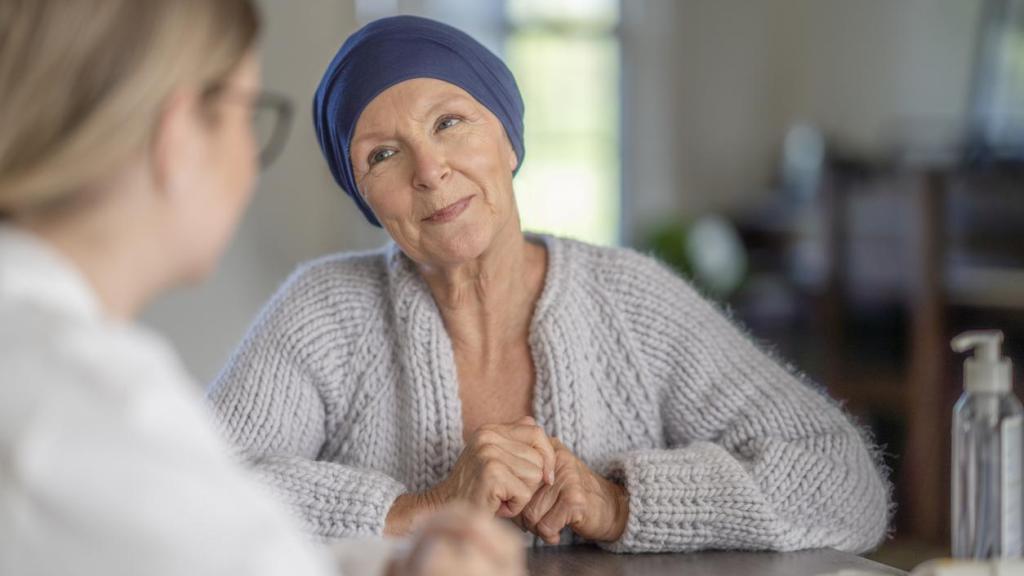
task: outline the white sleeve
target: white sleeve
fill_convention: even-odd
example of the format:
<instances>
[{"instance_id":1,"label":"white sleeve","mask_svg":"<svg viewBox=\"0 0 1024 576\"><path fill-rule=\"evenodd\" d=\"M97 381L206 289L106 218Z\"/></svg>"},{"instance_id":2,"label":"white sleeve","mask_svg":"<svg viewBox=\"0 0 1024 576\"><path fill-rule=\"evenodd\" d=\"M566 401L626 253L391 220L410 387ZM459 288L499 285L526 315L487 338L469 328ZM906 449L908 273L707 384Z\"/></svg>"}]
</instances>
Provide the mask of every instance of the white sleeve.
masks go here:
<instances>
[{"instance_id":1,"label":"white sleeve","mask_svg":"<svg viewBox=\"0 0 1024 576\"><path fill-rule=\"evenodd\" d=\"M48 395L45 408L26 415L7 453L0 452L0 573L21 575L64 574L116 576L225 575L323 575L332 573L327 556L304 538L295 520L230 458L198 400L172 381L160 386L101 388L99 397L95 388L75 394L73 386L61 386L61 395Z\"/></svg>"}]
</instances>

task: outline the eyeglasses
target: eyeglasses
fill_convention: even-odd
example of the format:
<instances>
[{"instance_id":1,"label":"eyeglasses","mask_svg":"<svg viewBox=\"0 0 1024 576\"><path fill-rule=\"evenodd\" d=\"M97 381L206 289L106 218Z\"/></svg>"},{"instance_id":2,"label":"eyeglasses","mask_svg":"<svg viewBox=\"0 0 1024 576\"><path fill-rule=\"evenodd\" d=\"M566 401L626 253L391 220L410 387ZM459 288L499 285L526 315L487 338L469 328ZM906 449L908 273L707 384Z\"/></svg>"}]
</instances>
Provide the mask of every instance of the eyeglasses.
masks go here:
<instances>
[{"instance_id":1,"label":"eyeglasses","mask_svg":"<svg viewBox=\"0 0 1024 576\"><path fill-rule=\"evenodd\" d=\"M286 141L290 128L293 109L290 99L282 94L264 90L254 93L249 93L236 89L225 83L213 84L202 93L205 98L232 96L251 105L253 129L259 146L259 163L262 169L266 169L280 154Z\"/></svg>"}]
</instances>

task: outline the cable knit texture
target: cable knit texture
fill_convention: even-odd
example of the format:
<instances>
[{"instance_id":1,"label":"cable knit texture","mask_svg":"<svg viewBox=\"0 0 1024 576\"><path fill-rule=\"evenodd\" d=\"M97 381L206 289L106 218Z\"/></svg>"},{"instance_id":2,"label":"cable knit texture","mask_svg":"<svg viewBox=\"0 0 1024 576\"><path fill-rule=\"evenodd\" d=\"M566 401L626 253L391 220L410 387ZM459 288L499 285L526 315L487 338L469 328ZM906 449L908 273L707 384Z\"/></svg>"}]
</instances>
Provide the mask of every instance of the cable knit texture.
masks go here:
<instances>
[{"instance_id":1,"label":"cable knit texture","mask_svg":"<svg viewBox=\"0 0 1024 576\"><path fill-rule=\"evenodd\" d=\"M626 485L631 500L627 527L619 541L604 546L619 552L687 551L707 548L785 550L825 546L858 553L876 546L887 531L889 490L866 442L836 404L761 351L691 286L654 260L627 249L597 247L570 240L532 235L549 253L544 289L533 315L529 338L536 374L533 406L535 419L593 469ZM446 478L463 448L461 408L452 346L432 296L410 260L393 245L374 252L331 256L301 266L268 304L209 393L229 437L275 488L300 511L315 532L324 537L380 534L393 499L405 492L426 490Z\"/></svg>"}]
</instances>

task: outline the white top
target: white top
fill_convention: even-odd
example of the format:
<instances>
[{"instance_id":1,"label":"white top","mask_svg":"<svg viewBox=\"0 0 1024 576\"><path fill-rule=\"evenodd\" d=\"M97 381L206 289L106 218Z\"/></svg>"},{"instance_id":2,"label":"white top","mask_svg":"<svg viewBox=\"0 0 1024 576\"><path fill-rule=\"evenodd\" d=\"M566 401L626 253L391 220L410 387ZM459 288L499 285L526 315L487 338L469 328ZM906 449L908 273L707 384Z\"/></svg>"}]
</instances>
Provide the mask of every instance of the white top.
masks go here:
<instances>
[{"instance_id":1,"label":"white top","mask_svg":"<svg viewBox=\"0 0 1024 576\"><path fill-rule=\"evenodd\" d=\"M8 226L0 226L0 574L148 575L310 575L336 573L326 553L305 540L294 519L234 462L203 406L201 395L170 347L156 335L139 326L105 319L94 293L70 263L34 237ZM361 550L360 557L339 564L380 570L387 549L378 543Z\"/></svg>"}]
</instances>

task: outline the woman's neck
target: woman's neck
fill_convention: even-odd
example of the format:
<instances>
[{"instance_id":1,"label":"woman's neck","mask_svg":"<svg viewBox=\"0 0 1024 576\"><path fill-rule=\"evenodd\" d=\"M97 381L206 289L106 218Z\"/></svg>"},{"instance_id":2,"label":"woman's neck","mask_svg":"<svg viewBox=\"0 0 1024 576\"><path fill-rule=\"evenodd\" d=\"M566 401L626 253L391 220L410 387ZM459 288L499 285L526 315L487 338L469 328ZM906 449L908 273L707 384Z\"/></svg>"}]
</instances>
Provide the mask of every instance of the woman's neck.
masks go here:
<instances>
[{"instance_id":1,"label":"woman's neck","mask_svg":"<svg viewBox=\"0 0 1024 576\"><path fill-rule=\"evenodd\" d=\"M497 357L510 343L523 342L527 336L534 306L542 290L547 257L545 248L529 242L517 228L514 233L496 239L489 249L474 260L449 268L419 268L438 306L454 346L484 360Z\"/></svg>"},{"instance_id":2,"label":"woman's neck","mask_svg":"<svg viewBox=\"0 0 1024 576\"><path fill-rule=\"evenodd\" d=\"M20 221L16 223L45 242L73 265L94 292L105 316L124 321L134 318L149 301L165 288L167 263L153 256L155 230L137 213L129 214L118 208L99 207L84 214L64 215Z\"/></svg>"}]
</instances>

